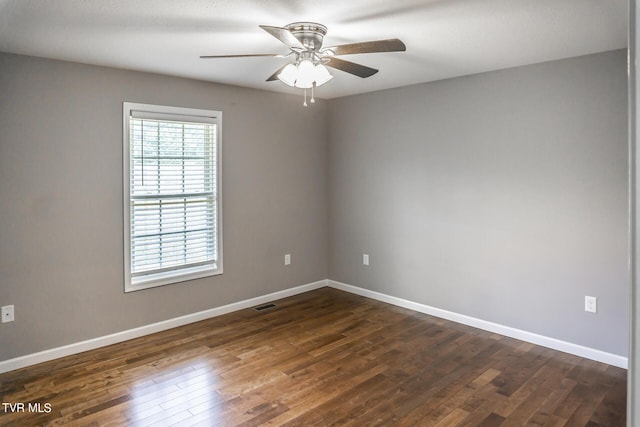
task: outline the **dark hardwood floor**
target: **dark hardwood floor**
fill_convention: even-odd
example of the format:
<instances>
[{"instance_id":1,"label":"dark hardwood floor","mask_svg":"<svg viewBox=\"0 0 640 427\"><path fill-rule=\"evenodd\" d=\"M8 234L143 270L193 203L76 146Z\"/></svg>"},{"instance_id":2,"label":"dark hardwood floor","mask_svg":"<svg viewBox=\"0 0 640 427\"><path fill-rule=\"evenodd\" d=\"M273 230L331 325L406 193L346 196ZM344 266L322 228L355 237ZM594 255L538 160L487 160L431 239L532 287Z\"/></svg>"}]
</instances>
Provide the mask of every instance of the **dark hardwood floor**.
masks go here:
<instances>
[{"instance_id":1,"label":"dark hardwood floor","mask_svg":"<svg viewBox=\"0 0 640 427\"><path fill-rule=\"evenodd\" d=\"M287 426L370 425L425 426L625 426L627 371L328 288L277 301L275 307L259 311L249 309L0 375L1 400L5 403L25 403L25 413L0 408L0 425L191 426L283 425ZM40 403L41 413L28 411L28 403Z\"/></svg>"}]
</instances>

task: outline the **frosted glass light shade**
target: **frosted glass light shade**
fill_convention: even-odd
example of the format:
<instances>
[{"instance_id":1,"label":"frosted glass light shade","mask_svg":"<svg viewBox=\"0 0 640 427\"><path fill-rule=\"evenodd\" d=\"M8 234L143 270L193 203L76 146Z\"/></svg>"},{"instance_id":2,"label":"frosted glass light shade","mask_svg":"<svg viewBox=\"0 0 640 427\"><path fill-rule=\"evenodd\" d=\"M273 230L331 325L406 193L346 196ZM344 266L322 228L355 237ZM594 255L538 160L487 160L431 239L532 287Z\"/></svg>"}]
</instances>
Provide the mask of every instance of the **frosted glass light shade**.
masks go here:
<instances>
[{"instance_id":1,"label":"frosted glass light shade","mask_svg":"<svg viewBox=\"0 0 640 427\"><path fill-rule=\"evenodd\" d=\"M326 67L322 64L317 64L314 69L314 75L316 86L319 86L327 82L333 78L333 77L328 71Z\"/></svg>"},{"instance_id":2,"label":"frosted glass light shade","mask_svg":"<svg viewBox=\"0 0 640 427\"><path fill-rule=\"evenodd\" d=\"M299 88L312 88L315 77L315 67L311 61L304 59L298 66L298 76L296 81L295 86Z\"/></svg>"},{"instance_id":3,"label":"frosted glass light shade","mask_svg":"<svg viewBox=\"0 0 640 427\"><path fill-rule=\"evenodd\" d=\"M277 76L282 82L292 87L303 88L310 88L314 85L319 86L334 78L323 64L314 65L310 60L306 59L301 61L298 65L294 65L293 63L287 64Z\"/></svg>"},{"instance_id":4,"label":"frosted glass light shade","mask_svg":"<svg viewBox=\"0 0 640 427\"><path fill-rule=\"evenodd\" d=\"M288 64L277 76L282 82L288 85L293 87L296 81L298 73L297 67L292 64Z\"/></svg>"}]
</instances>

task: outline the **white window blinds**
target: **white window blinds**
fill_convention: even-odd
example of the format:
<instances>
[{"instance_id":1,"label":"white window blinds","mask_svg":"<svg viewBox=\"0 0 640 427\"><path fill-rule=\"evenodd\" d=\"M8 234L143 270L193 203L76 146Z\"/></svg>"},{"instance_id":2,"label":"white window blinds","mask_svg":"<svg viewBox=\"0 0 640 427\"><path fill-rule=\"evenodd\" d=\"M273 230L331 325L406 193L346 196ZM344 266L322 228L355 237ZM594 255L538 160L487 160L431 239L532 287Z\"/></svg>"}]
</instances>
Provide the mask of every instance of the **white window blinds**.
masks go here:
<instances>
[{"instance_id":1,"label":"white window blinds","mask_svg":"<svg viewBox=\"0 0 640 427\"><path fill-rule=\"evenodd\" d=\"M128 207L129 243L128 248L130 285L158 282L164 284L190 279L192 275L217 269L219 260L218 229L218 121L217 117L195 116L167 113L163 111L146 111L130 109L128 123L129 151L129 188Z\"/></svg>"}]
</instances>

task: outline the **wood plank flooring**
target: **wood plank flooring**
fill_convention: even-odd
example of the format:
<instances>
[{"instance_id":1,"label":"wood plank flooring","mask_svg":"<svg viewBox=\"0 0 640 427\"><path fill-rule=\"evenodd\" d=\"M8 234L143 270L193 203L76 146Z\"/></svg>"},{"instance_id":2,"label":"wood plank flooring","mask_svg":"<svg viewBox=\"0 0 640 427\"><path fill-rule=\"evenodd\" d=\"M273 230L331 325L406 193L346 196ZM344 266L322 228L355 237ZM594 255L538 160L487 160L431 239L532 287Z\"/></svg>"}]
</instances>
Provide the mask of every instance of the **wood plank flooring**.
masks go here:
<instances>
[{"instance_id":1,"label":"wood plank flooring","mask_svg":"<svg viewBox=\"0 0 640 427\"><path fill-rule=\"evenodd\" d=\"M249 309L0 375L1 400L5 403L25 403L24 413L0 407L0 425L159 426L330 426L557 426L625 426L627 371L328 288L324 288L275 302L276 306L260 311Z\"/></svg>"}]
</instances>

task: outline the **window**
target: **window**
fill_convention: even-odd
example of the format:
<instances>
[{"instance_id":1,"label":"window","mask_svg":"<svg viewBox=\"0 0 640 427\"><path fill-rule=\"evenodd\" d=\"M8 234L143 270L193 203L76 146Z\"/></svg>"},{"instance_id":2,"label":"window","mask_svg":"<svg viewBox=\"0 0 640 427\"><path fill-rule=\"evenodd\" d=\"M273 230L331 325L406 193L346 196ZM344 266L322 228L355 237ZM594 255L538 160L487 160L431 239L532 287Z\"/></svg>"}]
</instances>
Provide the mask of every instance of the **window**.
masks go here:
<instances>
[{"instance_id":1,"label":"window","mask_svg":"<svg viewBox=\"0 0 640 427\"><path fill-rule=\"evenodd\" d=\"M124 102L124 218L125 258L125 292L189 280L222 273L220 174L220 155L221 113L216 111L138 104Z\"/></svg>"}]
</instances>

